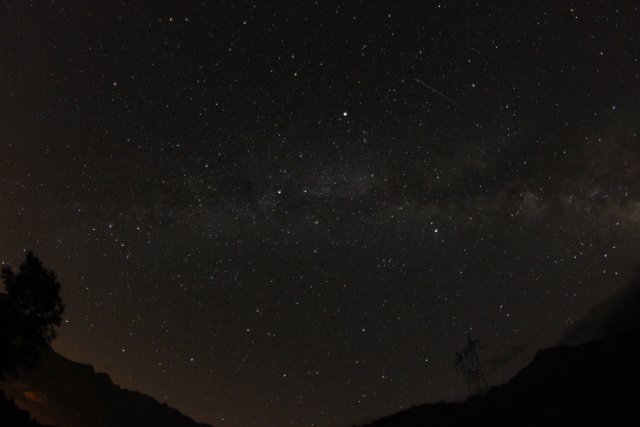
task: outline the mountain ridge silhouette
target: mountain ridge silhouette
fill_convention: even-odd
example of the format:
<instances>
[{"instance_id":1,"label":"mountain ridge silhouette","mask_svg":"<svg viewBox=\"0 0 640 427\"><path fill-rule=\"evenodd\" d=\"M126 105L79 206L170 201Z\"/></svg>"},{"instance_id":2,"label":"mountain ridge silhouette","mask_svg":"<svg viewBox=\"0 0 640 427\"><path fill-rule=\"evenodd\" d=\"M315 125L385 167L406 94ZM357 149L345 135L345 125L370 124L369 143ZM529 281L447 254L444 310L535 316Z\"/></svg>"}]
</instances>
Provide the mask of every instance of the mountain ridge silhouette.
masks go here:
<instances>
[{"instance_id":1,"label":"mountain ridge silhouette","mask_svg":"<svg viewBox=\"0 0 640 427\"><path fill-rule=\"evenodd\" d=\"M20 369L17 377L8 379L0 385L7 397L14 400L18 407L29 412L34 419L40 423L59 427L134 427L147 426L170 427L211 427L210 425L199 423L177 410L145 394L123 388L115 384L106 373L98 373L91 365L74 362L48 348L41 350L41 356L38 366L32 369Z\"/></svg>"},{"instance_id":2,"label":"mountain ridge silhouette","mask_svg":"<svg viewBox=\"0 0 640 427\"><path fill-rule=\"evenodd\" d=\"M630 331L575 345L562 345L538 351L534 359L506 384L493 387L484 395L471 397L464 402L426 404L417 406L363 425L363 427L486 426L564 426L568 425L595 426L630 426L640 425L640 403L638 389L640 382L640 329Z\"/></svg>"}]
</instances>

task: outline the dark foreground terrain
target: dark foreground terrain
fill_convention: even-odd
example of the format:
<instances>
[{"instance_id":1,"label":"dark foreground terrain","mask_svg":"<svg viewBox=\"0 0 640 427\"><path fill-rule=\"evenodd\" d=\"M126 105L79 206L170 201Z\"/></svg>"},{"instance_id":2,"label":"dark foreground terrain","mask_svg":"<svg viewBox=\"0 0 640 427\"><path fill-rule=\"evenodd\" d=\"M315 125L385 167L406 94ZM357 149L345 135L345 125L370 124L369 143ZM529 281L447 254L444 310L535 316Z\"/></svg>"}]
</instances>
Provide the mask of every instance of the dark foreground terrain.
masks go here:
<instances>
[{"instance_id":1,"label":"dark foreground terrain","mask_svg":"<svg viewBox=\"0 0 640 427\"><path fill-rule=\"evenodd\" d=\"M640 426L640 330L635 322L624 321L627 325L634 324L633 329L615 333L599 339L576 345L563 345L540 351L530 364L505 385L491 388L485 395L473 397L462 403L424 404L373 422L367 427L469 426ZM123 389L114 384L106 374L96 373L91 366L73 362L47 349L42 355L41 363L36 369L20 372L19 378L1 384L4 391L0 393L0 426L37 427L44 425L68 427L123 427L154 426L165 427L207 427L146 395Z\"/></svg>"},{"instance_id":2,"label":"dark foreground terrain","mask_svg":"<svg viewBox=\"0 0 640 427\"><path fill-rule=\"evenodd\" d=\"M32 370L21 371L19 378L0 384L7 398L14 400L18 407L27 411L21 411L0 393L0 426L37 427L41 424L64 427L134 427L147 426L170 427L209 427L204 424L197 423L178 411L146 395L121 388L113 383L107 374L97 372L90 366L71 361L50 350L44 350L38 367ZM37 422L29 420L29 412Z\"/></svg>"},{"instance_id":3,"label":"dark foreground terrain","mask_svg":"<svg viewBox=\"0 0 640 427\"><path fill-rule=\"evenodd\" d=\"M473 397L462 403L448 403L428 404L412 408L368 424L368 427L458 426L640 426L640 332L636 330L573 346L560 346L540 351L530 364L505 385L491 388L484 396Z\"/></svg>"},{"instance_id":4,"label":"dark foreground terrain","mask_svg":"<svg viewBox=\"0 0 640 427\"><path fill-rule=\"evenodd\" d=\"M28 412L17 407L13 401L8 399L4 393L5 392L0 391L0 426L23 427L43 427L42 425L33 420Z\"/></svg>"}]
</instances>

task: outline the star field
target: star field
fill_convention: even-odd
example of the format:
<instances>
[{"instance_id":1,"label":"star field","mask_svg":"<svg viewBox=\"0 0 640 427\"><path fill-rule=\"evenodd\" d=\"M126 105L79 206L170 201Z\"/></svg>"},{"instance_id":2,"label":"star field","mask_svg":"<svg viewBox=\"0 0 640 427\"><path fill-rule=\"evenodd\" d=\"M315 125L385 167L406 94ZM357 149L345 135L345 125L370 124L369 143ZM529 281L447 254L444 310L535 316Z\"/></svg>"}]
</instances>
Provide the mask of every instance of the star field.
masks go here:
<instances>
[{"instance_id":1,"label":"star field","mask_svg":"<svg viewBox=\"0 0 640 427\"><path fill-rule=\"evenodd\" d=\"M462 5L426 2L270 2L230 1L174 3L106 1L99 4L73 1L3 2L0 11L0 260L15 266L30 248L61 278L67 318L53 347L60 353L109 373L117 384L149 394L202 421L218 426L347 426L425 402L465 398L466 385L452 363L468 332L482 341L481 355L490 384L505 382L542 347L551 345L593 306L629 282L640 254L640 71L639 8L633 1L518 5L479 1Z\"/></svg>"}]
</instances>

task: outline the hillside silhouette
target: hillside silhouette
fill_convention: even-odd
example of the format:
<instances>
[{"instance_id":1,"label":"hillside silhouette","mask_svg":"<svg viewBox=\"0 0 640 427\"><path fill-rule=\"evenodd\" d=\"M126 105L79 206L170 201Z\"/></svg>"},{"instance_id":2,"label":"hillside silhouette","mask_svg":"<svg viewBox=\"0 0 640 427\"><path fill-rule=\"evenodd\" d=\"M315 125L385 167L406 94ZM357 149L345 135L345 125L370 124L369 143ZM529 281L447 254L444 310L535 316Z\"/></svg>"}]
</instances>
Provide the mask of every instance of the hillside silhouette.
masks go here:
<instances>
[{"instance_id":1,"label":"hillside silhouette","mask_svg":"<svg viewBox=\"0 0 640 427\"><path fill-rule=\"evenodd\" d=\"M13 401L8 399L2 390L0 390L0 425L4 426L19 427L46 427L41 424L33 420L28 412L17 407Z\"/></svg>"},{"instance_id":2,"label":"hillside silhouette","mask_svg":"<svg viewBox=\"0 0 640 427\"><path fill-rule=\"evenodd\" d=\"M562 345L539 351L531 362L506 384L491 388L485 395L472 397L461 403L440 403L417 406L371 423L366 427L469 426L640 426L640 394L638 390L640 377L640 280L635 280L611 298L595 307L587 316L561 339Z\"/></svg>"},{"instance_id":3,"label":"hillside silhouette","mask_svg":"<svg viewBox=\"0 0 640 427\"><path fill-rule=\"evenodd\" d=\"M485 394L472 397L463 402L427 404L412 408L370 423L366 427L471 426L633 426L640 425L640 403L638 389L640 382L640 281L636 279L611 298L599 304L580 322L561 339L561 345L539 351L531 362L506 384L490 388ZM37 257L29 253L17 272L3 267L3 278L6 292L0 295L0 426L29 427L57 426L62 427L130 427L147 426L170 427L208 427L147 395L119 387L104 373L97 373L92 366L71 361L52 350L50 344L55 337L64 307L59 296L60 285L53 273L45 268Z\"/></svg>"},{"instance_id":4,"label":"hillside silhouette","mask_svg":"<svg viewBox=\"0 0 640 427\"><path fill-rule=\"evenodd\" d=\"M572 328L564 334L559 344L577 344L592 340L599 339L607 336L624 334L640 328L640 264L637 268L638 277L611 297L593 307L585 317Z\"/></svg>"},{"instance_id":5,"label":"hillside silhouette","mask_svg":"<svg viewBox=\"0 0 640 427\"><path fill-rule=\"evenodd\" d=\"M638 392L640 349L639 333L629 334L607 338L574 346L553 347L539 352L531 363L505 385L491 388L486 395L473 397L462 403L441 403L418 406L371 423L367 427L460 426L629 426L640 425L640 405Z\"/></svg>"},{"instance_id":6,"label":"hillside silhouette","mask_svg":"<svg viewBox=\"0 0 640 427\"><path fill-rule=\"evenodd\" d=\"M0 293L0 426L23 427L37 427L45 424L63 427L129 427L148 426L171 427L207 427L144 394L120 388L106 374L96 373L92 366L73 362L54 352L49 346L56 336L56 327L60 325L64 308L60 293L61 285L53 272L45 268L40 259L28 251L25 259L16 271L7 265L2 268L4 291Z\"/></svg>"},{"instance_id":7,"label":"hillside silhouette","mask_svg":"<svg viewBox=\"0 0 640 427\"><path fill-rule=\"evenodd\" d=\"M144 394L122 388L113 383L106 373L96 373L92 366L71 361L50 349L46 349L41 352L41 357L38 366L32 369L21 369L17 377L2 384L7 396L15 400L18 406L28 411L38 422L63 427L111 427L115 426L128 427L150 426L171 427L207 427L207 425L198 423L178 411Z\"/></svg>"}]
</instances>

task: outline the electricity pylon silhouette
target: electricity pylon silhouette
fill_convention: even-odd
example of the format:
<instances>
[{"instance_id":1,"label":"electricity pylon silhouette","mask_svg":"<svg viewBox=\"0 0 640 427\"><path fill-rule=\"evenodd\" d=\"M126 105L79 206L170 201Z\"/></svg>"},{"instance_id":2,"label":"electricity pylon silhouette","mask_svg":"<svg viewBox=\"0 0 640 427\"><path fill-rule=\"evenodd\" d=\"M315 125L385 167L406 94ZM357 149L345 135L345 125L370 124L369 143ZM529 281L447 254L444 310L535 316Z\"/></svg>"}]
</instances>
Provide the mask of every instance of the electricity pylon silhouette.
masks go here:
<instances>
[{"instance_id":1,"label":"electricity pylon silhouette","mask_svg":"<svg viewBox=\"0 0 640 427\"><path fill-rule=\"evenodd\" d=\"M467 333L467 342L466 346L462 352L456 352L456 361L455 363L456 369L460 370L464 376L468 386L470 396L484 394L488 388L488 384L483 373L477 349L479 341L478 339L472 339Z\"/></svg>"}]
</instances>

